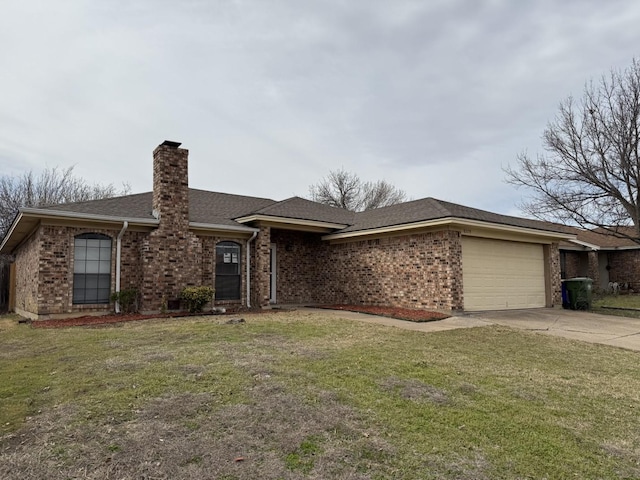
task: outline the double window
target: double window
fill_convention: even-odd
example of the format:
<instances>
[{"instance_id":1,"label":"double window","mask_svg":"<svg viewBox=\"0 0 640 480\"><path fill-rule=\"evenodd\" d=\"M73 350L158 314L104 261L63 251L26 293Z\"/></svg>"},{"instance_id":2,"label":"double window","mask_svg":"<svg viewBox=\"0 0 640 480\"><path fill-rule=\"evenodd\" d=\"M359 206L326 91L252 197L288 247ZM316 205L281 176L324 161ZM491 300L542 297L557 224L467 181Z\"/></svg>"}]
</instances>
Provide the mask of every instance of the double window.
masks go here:
<instances>
[{"instance_id":1,"label":"double window","mask_svg":"<svg viewBox=\"0 0 640 480\"><path fill-rule=\"evenodd\" d=\"M215 289L215 300L240 300L241 296L241 249L240 245L234 242L225 241L217 244L216 249Z\"/></svg>"},{"instance_id":2,"label":"double window","mask_svg":"<svg viewBox=\"0 0 640 480\"><path fill-rule=\"evenodd\" d=\"M100 234L89 233L76 236L74 244L73 304L104 304L109 303L110 297L111 271L111 249L112 241L110 237Z\"/></svg>"}]
</instances>

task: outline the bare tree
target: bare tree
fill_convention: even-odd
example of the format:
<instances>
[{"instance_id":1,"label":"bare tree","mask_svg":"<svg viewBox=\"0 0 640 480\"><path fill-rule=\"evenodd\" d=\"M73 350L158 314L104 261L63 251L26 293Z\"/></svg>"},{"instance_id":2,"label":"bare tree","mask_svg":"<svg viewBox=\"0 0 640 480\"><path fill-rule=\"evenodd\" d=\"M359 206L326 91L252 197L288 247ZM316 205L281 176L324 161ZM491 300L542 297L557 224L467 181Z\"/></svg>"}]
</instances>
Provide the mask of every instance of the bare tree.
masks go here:
<instances>
[{"instance_id":1,"label":"bare tree","mask_svg":"<svg viewBox=\"0 0 640 480\"><path fill-rule=\"evenodd\" d=\"M516 168L506 167L507 182L530 190L534 196L521 205L522 210L536 218L591 228L601 228L615 235L632 238L640 242L640 150L640 62L634 59L631 65L623 71L613 70L598 81L588 83L579 102L570 97L561 102L556 118L549 123L542 136L545 153L532 158L526 153L519 154Z\"/></svg>"},{"instance_id":2,"label":"bare tree","mask_svg":"<svg viewBox=\"0 0 640 480\"><path fill-rule=\"evenodd\" d=\"M342 170L331 171L329 175L316 184L309 186L310 198L317 202L353 211L361 211L401 203L407 200L406 193L383 180L375 182L363 182L358 175Z\"/></svg>"},{"instance_id":3,"label":"bare tree","mask_svg":"<svg viewBox=\"0 0 640 480\"><path fill-rule=\"evenodd\" d=\"M105 185L89 184L83 179L73 175L73 166L63 170L55 167L46 169L36 176L32 171L27 172L20 176L0 176L0 238L4 237L11 225L20 207L38 207L56 204L108 198L118 195L124 195L130 192L130 185L124 184L122 190L118 191L112 184Z\"/></svg>"}]
</instances>

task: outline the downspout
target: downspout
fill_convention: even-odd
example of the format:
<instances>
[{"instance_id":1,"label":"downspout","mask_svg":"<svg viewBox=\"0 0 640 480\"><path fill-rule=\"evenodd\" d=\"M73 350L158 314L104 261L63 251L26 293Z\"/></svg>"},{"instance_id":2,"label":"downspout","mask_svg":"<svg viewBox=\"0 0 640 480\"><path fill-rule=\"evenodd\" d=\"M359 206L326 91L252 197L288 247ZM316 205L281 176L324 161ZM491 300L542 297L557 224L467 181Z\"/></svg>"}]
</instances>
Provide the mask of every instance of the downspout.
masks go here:
<instances>
[{"instance_id":1,"label":"downspout","mask_svg":"<svg viewBox=\"0 0 640 480\"><path fill-rule=\"evenodd\" d=\"M121 239L125 232L128 227L128 222L124 220L123 226L117 237L116 252L116 268L115 291L120 293L121 269ZM120 314L120 306L118 301L116 301L115 306L115 312Z\"/></svg>"},{"instance_id":2,"label":"downspout","mask_svg":"<svg viewBox=\"0 0 640 480\"><path fill-rule=\"evenodd\" d=\"M246 286L247 284L246 291L246 304L247 308L251 308L250 292L251 294L251 279L250 275L251 271L250 266L250 244L256 237L258 233L256 230L251 237L247 240L246 247Z\"/></svg>"}]
</instances>

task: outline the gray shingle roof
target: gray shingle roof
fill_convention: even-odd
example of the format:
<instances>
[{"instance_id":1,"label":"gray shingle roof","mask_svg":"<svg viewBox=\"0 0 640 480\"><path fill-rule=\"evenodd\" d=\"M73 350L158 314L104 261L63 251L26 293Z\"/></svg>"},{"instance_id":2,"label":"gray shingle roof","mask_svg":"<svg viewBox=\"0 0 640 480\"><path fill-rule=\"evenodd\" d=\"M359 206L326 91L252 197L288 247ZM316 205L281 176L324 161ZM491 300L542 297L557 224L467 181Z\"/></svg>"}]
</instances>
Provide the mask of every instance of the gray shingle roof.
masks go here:
<instances>
[{"instance_id":1,"label":"gray shingle roof","mask_svg":"<svg viewBox=\"0 0 640 480\"><path fill-rule=\"evenodd\" d=\"M285 218L316 221L339 224L349 226L335 233L355 232L452 217L534 229L558 232L567 232L560 226L543 222L498 214L431 198L422 199L356 213L322 204L298 197L293 197L277 202L270 199L190 189L190 222L217 225L239 226L235 219L252 215L266 215ZM129 218L152 219L152 192L107 199L50 206L43 208L56 211Z\"/></svg>"},{"instance_id":2,"label":"gray shingle roof","mask_svg":"<svg viewBox=\"0 0 640 480\"><path fill-rule=\"evenodd\" d=\"M189 212L190 222L221 225L241 225L236 222L233 219L248 215L266 206L273 204L273 200L262 198L190 189L189 202L190 200Z\"/></svg>"},{"instance_id":3,"label":"gray shingle roof","mask_svg":"<svg viewBox=\"0 0 640 480\"><path fill-rule=\"evenodd\" d=\"M346 225L351 225L354 221L355 213L347 210L322 204L298 197L293 197L279 202L274 203L254 212L256 214L267 215L287 218L318 221L323 222Z\"/></svg>"},{"instance_id":4,"label":"gray shingle roof","mask_svg":"<svg viewBox=\"0 0 640 480\"><path fill-rule=\"evenodd\" d=\"M153 219L152 212L152 192L137 194L98 200L53 205L39 208L46 210L84 214L132 218L148 219Z\"/></svg>"},{"instance_id":5,"label":"gray shingle roof","mask_svg":"<svg viewBox=\"0 0 640 480\"><path fill-rule=\"evenodd\" d=\"M237 195L193 189L189 189L189 214L191 222L217 225L240 226L232 219L250 214L254 211L274 203L273 200L262 198ZM49 210L108 216L119 218L153 219L152 210L153 192L144 193L91 201L55 205L43 208Z\"/></svg>"},{"instance_id":6,"label":"gray shingle roof","mask_svg":"<svg viewBox=\"0 0 640 480\"><path fill-rule=\"evenodd\" d=\"M558 232L563 231L548 223L504 215L494 213L439 200L432 198L425 198L417 200L366 211L356 214L355 221L352 225L344 229L340 233L352 232L408 224L425 221L436 220L450 217L487 222L504 225Z\"/></svg>"}]
</instances>

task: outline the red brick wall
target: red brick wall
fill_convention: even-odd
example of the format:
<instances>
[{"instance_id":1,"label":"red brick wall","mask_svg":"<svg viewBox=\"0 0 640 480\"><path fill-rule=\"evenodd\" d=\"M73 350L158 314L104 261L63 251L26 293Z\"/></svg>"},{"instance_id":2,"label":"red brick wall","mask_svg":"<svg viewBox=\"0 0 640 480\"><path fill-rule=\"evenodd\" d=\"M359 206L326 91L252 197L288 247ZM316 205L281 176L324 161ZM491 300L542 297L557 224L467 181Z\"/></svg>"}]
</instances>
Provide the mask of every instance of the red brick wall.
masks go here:
<instances>
[{"instance_id":1,"label":"red brick wall","mask_svg":"<svg viewBox=\"0 0 640 480\"><path fill-rule=\"evenodd\" d=\"M349 303L449 310L462 308L461 269L461 246L458 232L447 231L391 237L330 245L321 241L319 235L281 231L273 229L271 239L277 243L278 303Z\"/></svg>"},{"instance_id":2,"label":"red brick wall","mask_svg":"<svg viewBox=\"0 0 640 480\"><path fill-rule=\"evenodd\" d=\"M134 288L140 291L142 282L141 251L141 246L148 235L148 233L127 230L122 238L121 245L121 290ZM113 238L114 250L113 257L115 260L115 245L118 231ZM115 262L113 273L115 276ZM114 284L114 292L115 290L115 282Z\"/></svg>"},{"instance_id":3,"label":"red brick wall","mask_svg":"<svg viewBox=\"0 0 640 480\"><path fill-rule=\"evenodd\" d=\"M553 243L547 247L548 249L549 273L549 279L551 286L551 301L549 305L549 299L547 298L548 306L558 305L561 305L562 301L561 296L561 275L560 260L559 243Z\"/></svg>"},{"instance_id":4,"label":"red brick wall","mask_svg":"<svg viewBox=\"0 0 640 480\"><path fill-rule=\"evenodd\" d=\"M251 299L252 306L257 307L263 307L269 305L270 295L270 246L272 241L271 236L271 227L260 226L259 232L252 245L252 259L251 270L252 274ZM283 303L279 299L277 303Z\"/></svg>"},{"instance_id":5,"label":"red brick wall","mask_svg":"<svg viewBox=\"0 0 640 480\"><path fill-rule=\"evenodd\" d=\"M589 261L588 252L584 251L564 251L565 257L565 278L588 277L590 272L589 267Z\"/></svg>"},{"instance_id":6,"label":"red brick wall","mask_svg":"<svg viewBox=\"0 0 640 480\"><path fill-rule=\"evenodd\" d=\"M610 267L609 274L609 280L620 284L629 283L629 287L636 292L640 291L640 250L628 250L622 251L609 252L609 263Z\"/></svg>"},{"instance_id":7,"label":"red brick wall","mask_svg":"<svg viewBox=\"0 0 640 480\"><path fill-rule=\"evenodd\" d=\"M32 316L37 313L38 301L38 284L39 256L41 229L38 229L20 248L15 255L15 308L16 312L24 316Z\"/></svg>"},{"instance_id":8,"label":"red brick wall","mask_svg":"<svg viewBox=\"0 0 640 480\"><path fill-rule=\"evenodd\" d=\"M50 315L88 311L109 311L113 306L106 304L90 305L73 305L73 276L74 264L73 253L75 236L84 233L102 233L112 238L111 291L115 291L116 238L120 230L112 229L84 228L43 225L16 253L16 309L22 311L32 317L39 315ZM128 231L123 235L121 255L122 260L121 289L130 288L139 288L141 275L139 257L139 240L149 234Z\"/></svg>"}]
</instances>

